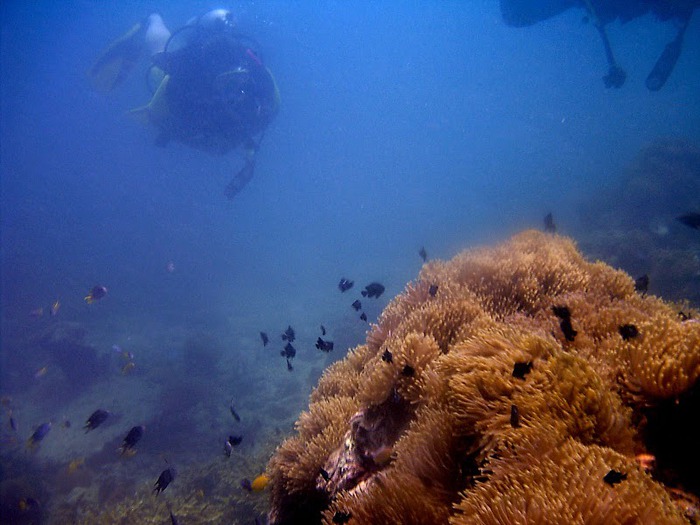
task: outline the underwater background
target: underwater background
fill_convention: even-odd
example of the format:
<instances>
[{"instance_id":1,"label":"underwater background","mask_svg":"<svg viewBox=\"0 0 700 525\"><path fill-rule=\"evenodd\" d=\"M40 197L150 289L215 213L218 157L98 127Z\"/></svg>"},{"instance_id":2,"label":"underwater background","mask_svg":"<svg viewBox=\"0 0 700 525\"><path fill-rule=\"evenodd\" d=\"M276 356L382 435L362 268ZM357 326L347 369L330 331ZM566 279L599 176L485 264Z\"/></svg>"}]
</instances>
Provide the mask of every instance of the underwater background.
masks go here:
<instances>
[{"instance_id":1,"label":"underwater background","mask_svg":"<svg viewBox=\"0 0 700 525\"><path fill-rule=\"evenodd\" d=\"M252 523L266 513L266 493L248 492L239 482L261 475L274 448L290 431L323 369L362 341L369 326L350 305L359 298L370 323L421 269L420 248L431 258L448 258L464 248L499 240L527 228L542 228L545 214L552 212L559 233L572 236L587 254L650 280L649 293L700 306L700 233L673 219L700 209L700 18L692 17L678 64L663 90L650 93L643 81L676 28L649 15L606 28L617 59L628 75L621 89L605 88L601 79L608 66L596 30L577 8L527 28L507 27L496 0L463 2L234 2L223 5L197 1L5 1L0 4L1 349L0 392L3 396L0 465L0 516L9 523L46 523L117 522L126 507L141 506L157 524L168 522L167 501L180 516L199 505L213 522ZM85 75L102 49L151 12L158 11L171 30L217 6L232 9L241 32L254 37L281 91L281 110L264 135L253 180L230 202L222 190L242 161L238 152L217 158L181 145L154 146L154 132L125 113L149 101L145 61L118 90L105 97L93 91ZM117 450L129 428L146 426L135 457L121 457ZM153 483L169 464L178 467L178 477L161 497L151 495ZM280 334L290 325L296 331L294 369L287 370ZM112 413L105 425L86 434L82 424L99 407ZM50 421L53 428L35 448L25 446L33 431ZM360 297L361 288L379 281L387 290L376 300ZM327 354L314 348L322 324L335 349ZM83 298L96 284L108 288L107 297L88 305ZM229 458L224 453L224 443L231 433L244 436ZM341 278L353 279L355 287L342 294L337 287ZM231 417L231 399L241 420ZM261 330L271 338L263 347Z\"/></svg>"}]
</instances>

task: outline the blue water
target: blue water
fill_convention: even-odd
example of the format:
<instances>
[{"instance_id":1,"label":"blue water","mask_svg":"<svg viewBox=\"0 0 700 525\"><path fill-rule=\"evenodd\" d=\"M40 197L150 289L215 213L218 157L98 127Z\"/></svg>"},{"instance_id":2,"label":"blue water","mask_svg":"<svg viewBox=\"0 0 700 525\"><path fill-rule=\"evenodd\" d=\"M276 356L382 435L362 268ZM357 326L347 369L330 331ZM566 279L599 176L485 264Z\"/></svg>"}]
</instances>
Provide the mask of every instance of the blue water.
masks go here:
<instances>
[{"instance_id":1,"label":"blue water","mask_svg":"<svg viewBox=\"0 0 700 525\"><path fill-rule=\"evenodd\" d=\"M254 37L281 90L282 108L264 136L253 181L231 202L222 190L243 162L239 153L217 158L174 143L156 148L153 131L125 114L149 101L145 61L117 91L105 96L93 92L85 74L103 48L150 12L158 11L172 30L216 5L199 1L5 1L0 4L0 151L2 254L2 392L17 419L20 445L41 422L53 419L55 428L29 462L63 464L77 454L83 434L78 428L56 431L62 417L71 417L76 428L99 405L119 404L132 390L176 386L192 376L204 387L195 393L211 424L182 417L182 446L169 442L185 464L187 451L218 461L223 440L234 425L226 413L230 398L236 396L246 417L256 416L260 428L289 430L322 368L362 340L367 326L349 306L364 285L377 280L387 287L383 297L364 304L370 322L420 269L419 249L424 246L430 257L447 258L470 246L500 240L521 229L541 226L543 215L552 210L562 233L585 233L579 210L585 199L614 186L642 147L660 138L681 138L697 145L700 136L700 18L696 12L685 35L684 52L663 90L649 93L643 81L676 28L649 15L607 28L616 57L629 76L621 89L606 89L601 79L607 68L600 38L581 10L572 10L525 29L505 26L496 0L463 2L234 2L229 4L242 31ZM35 341L66 326L78 327L106 366L85 390L69 382L52 354ZM197 376L197 359L183 359L185 343L195 337L214 343L216 363ZM123 436L131 425L153 420L163 402L156 396L153 408L131 418L137 409L124 400L116 435ZM298 333L295 371L287 372L278 335L290 324ZM122 376L113 344L135 353L135 375ZM337 347L329 356L312 346L323 323ZM108 287L107 297L90 306L82 298L96 283ZM60 300L58 315L33 319L28 312ZM139 455L159 452L158 424ZM131 463L145 479L157 478L158 466ZM355 288L342 296L336 287L341 276L355 279ZM269 403L281 392L285 409L276 413ZM273 344L263 349L257 332L267 330ZM3 438L7 444L14 437L3 414ZM46 364L47 373L35 379L34 372ZM183 445L195 433L197 446ZM111 394L99 398L100 385Z\"/></svg>"}]
</instances>

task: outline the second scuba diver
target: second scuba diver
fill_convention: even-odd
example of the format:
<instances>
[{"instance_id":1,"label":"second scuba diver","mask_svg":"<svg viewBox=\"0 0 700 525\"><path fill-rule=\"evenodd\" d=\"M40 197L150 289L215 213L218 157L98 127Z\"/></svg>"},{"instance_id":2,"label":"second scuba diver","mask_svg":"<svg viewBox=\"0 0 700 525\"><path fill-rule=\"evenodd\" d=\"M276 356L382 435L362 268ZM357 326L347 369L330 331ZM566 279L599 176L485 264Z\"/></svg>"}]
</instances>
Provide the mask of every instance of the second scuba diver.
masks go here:
<instances>
[{"instance_id":1,"label":"second scuba diver","mask_svg":"<svg viewBox=\"0 0 700 525\"><path fill-rule=\"evenodd\" d=\"M227 186L224 194L231 200L251 179L255 168L255 157L266 128L277 114L280 102L279 92L272 73L263 63L253 40L237 32L230 10L217 9L189 21L184 27L170 33L159 14L151 14L106 49L89 72L94 88L102 92L110 92L125 80L143 55L149 55L151 63L148 76L153 95L149 103L129 112L157 129L156 145L165 146L172 140L217 156L242 147L244 154L244 165Z\"/></svg>"}]
</instances>

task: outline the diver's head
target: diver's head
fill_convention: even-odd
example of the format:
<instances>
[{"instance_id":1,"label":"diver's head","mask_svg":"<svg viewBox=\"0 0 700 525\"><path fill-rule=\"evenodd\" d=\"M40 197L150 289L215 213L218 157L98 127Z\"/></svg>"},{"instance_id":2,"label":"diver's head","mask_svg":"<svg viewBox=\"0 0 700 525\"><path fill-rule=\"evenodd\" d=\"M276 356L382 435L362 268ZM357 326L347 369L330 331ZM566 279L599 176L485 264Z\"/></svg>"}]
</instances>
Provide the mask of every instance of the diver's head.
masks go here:
<instances>
[{"instance_id":1,"label":"diver's head","mask_svg":"<svg viewBox=\"0 0 700 525\"><path fill-rule=\"evenodd\" d=\"M216 9L206 13L199 18L198 23L202 28L209 29L219 30L228 29L233 29L235 25L235 20L232 12L225 9Z\"/></svg>"}]
</instances>

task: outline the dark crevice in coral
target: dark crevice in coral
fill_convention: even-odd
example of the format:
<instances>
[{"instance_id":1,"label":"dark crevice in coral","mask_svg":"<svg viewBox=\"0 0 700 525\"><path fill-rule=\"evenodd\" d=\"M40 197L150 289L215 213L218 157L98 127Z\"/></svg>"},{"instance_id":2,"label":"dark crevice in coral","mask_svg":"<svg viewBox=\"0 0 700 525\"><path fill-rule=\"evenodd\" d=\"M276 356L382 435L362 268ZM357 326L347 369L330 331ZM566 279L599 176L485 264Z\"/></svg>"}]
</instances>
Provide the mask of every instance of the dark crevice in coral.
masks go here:
<instances>
[{"instance_id":1,"label":"dark crevice in coral","mask_svg":"<svg viewBox=\"0 0 700 525\"><path fill-rule=\"evenodd\" d=\"M641 435L647 449L656 459L655 478L666 486L693 493L696 496L700 496L700 454L698 446L696 426L700 415L700 381L696 381L695 385L677 399L667 400L645 410L646 423L643 428Z\"/></svg>"},{"instance_id":2,"label":"dark crevice in coral","mask_svg":"<svg viewBox=\"0 0 700 525\"><path fill-rule=\"evenodd\" d=\"M414 407L395 392L391 396L382 404L370 407L362 413L362 418L354 418L351 422L351 433L354 439L356 452L363 466L370 470L377 468L377 453L390 449L406 429L414 414Z\"/></svg>"},{"instance_id":3,"label":"dark crevice in coral","mask_svg":"<svg viewBox=\"0 0 700 525\"><path fill-rule=\"evenodd\" d=\"M356 413L350 420L350 429L340 447L330 455L324 467L329 479L322 482L323 490L332 498L338 491L349 491L378 471L382 469L390 463L394 444L406 430L415 413L413 406L394 391L387 400L380 404L371 406Z\"/></svg>"},{"instance_id":4,"label":"dark crevice in coral","mask_svg":"<svg viewBox=\"0 0 700 525\"><path fill-rule=\"evenodd\" d=\"M329 506L330 502L328 496L317 490L313 492L307 492L298 495L293 498L284 498L280 499L273 518L269 522L277 525L320 525L322 522L322 512Z\"/></svg>"},{"instance_id":5,"label":"dark crevice in coral","mask_svg":"<svg viewBox=\"0 0 700 525\"><path fill-rule=\"evenodd\" d=\"M476 452L468 453L466 451L473 447L473 440L469 440L469 446L460 446L456 447L457 454L455 454L454 461L457 470L455 478L455 485L452 487L455 494L474 488L477 482L481 477L485 477L484 464L479 465Z\"/></svg>"}]
</instances>

